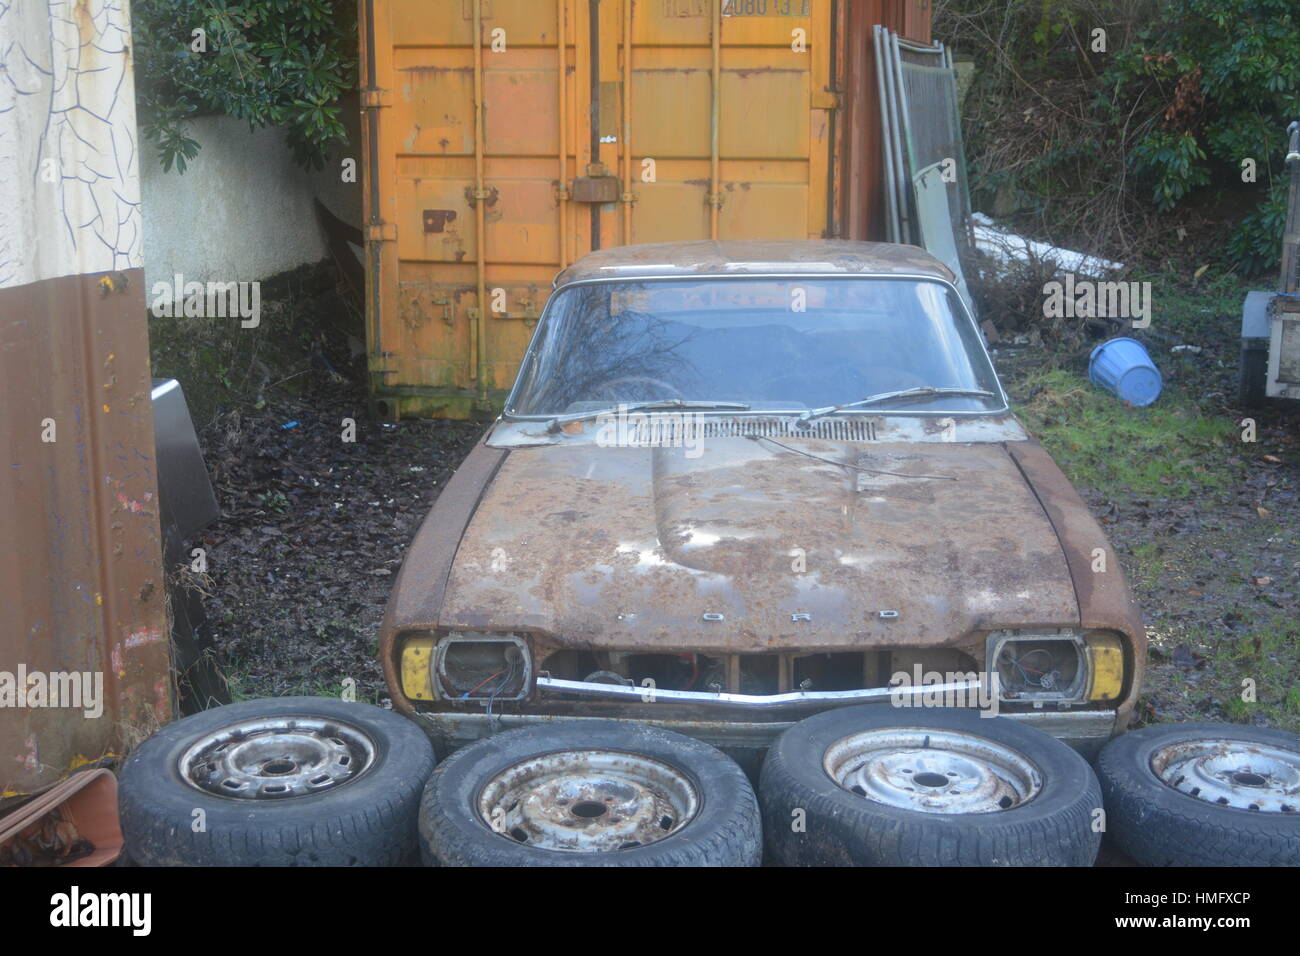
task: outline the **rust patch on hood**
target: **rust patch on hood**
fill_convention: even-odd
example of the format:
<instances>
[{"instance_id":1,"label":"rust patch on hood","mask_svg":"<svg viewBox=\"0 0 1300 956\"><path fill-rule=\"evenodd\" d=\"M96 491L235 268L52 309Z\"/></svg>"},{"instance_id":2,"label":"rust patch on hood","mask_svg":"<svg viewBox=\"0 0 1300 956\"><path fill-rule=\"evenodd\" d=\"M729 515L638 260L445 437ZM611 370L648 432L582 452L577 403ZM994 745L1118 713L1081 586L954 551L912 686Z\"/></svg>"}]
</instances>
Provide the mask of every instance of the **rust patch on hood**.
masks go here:
<instances>
[{"instance_id":1,"label":"rust patch on hood","mask_svg":"<svg viewBox=\"0 0 1300 956\"><path fill-rule=\"evenodd\" d=\"M781 443L727 437L710 441L696 459L679 448L540 447L515 450L505 459L466 529L446 585L438 623L447 628L532 630L570 646L719 652L946 644L981 628L1078 624L1078 609L1068 567L1055 532L1004 446L997 444L863 444L814 439L783 439ZM421 587L418 577L404 572L403 587ZM895 619L880 619L881 610L898 610Z\"/></svg>"}]
</instances>

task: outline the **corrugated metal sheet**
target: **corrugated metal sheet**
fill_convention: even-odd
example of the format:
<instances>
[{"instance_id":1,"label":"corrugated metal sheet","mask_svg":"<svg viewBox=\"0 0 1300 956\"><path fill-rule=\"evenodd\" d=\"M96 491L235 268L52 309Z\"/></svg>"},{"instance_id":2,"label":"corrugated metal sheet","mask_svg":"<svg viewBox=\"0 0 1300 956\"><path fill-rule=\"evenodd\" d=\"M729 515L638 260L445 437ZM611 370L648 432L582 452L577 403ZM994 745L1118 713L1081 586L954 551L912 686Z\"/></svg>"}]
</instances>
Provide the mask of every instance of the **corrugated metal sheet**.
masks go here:
<instances>
[{"instance_id":1,"label":"corrugated metal sheet","mask_svg":"<svg viewBox=\"0 0 1300 956\"><path fill-rule=\"evenodd\" d=\"M26 4L0 7L0 65L11 82L0 85L0 310L0 445L6 453L0 472L0 725L0 799L44 789L78 766L126 748L170 718L173 705L159 534L147 335L139 227L136 136L128 19L123 5L102 0L66 5ZM57 674L89 675L78 691L102 690L100 700L70 700L71 683L60 683L60 699L33 697L32 674L40 674L52 691Z\"/></svg>"}]
</instances>

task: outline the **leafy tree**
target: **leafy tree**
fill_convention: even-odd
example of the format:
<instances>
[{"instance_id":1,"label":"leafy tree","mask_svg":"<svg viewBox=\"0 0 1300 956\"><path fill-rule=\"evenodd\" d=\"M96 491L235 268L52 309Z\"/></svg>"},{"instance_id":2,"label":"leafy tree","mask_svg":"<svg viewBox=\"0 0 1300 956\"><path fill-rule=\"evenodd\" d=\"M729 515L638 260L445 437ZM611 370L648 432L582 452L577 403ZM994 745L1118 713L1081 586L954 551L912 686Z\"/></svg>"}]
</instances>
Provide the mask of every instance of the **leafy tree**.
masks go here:
<instances>
[{"instance_id":1,"label":"leafy tree","mask_svg":"<svg viewBox=\"0 0 1300 956\"><path fill-rule=\"evenodd\" d=\"M183 171L199 152L199 143L188 134L190 121L201 115L226 115L247 121L251 128L282 127L299 164L321 168L331 145L346 136L339 105L340 96L357 85L357 37L355 0L150 0L133 5L133 36L136 62L137 98L142 136L157 147L163 169Z\"/></svg>"},{"instance_id":2,"label":"leafy tree","mask_svg":"<svg viewBox=\"0 0 1300 956\"><path fill-rule=\"evenodd\" d=\"M1101 98L1116 123L1145 106L1147 120L1129 153L1130 166L1149 190L1156 209L1168 212L1192 192L1215 181L1221 184L1240 177L1243 159L1255 160L1259 206L1239 222L1228 244L1229 255L1246 271L1255 273L1276 265L1279 253L1285 178L1282 162L1286 147L1286 125L1300 116L1300 9L1295 0L1159 0L1157 14L1129 47L1118 52L1104 79L1107 87Z\"/></svg>"},{"instance_id":3,"label":"leafy tree","mask_svg":"<svg viewBox=\"0 0 1300 956\"><path fill-rule=\"evenodd\" d=\"M1112 258L1128 259L1166 248L1170 222L1195 215L1195 208L1254 209L1224 223L1232 235L1218 248L1243 272L1265 271L1277 264L1285 199L1283 159L1287 124L1300 118L1300 0L934 0L936 36L974 58L977 66L963 107L970 185L977 202L1016 219L1018 226L1055 241L1107 249ZM1256 183L1242 183L1242 160L1254 159Z\"/></svg>"}]
</instances>

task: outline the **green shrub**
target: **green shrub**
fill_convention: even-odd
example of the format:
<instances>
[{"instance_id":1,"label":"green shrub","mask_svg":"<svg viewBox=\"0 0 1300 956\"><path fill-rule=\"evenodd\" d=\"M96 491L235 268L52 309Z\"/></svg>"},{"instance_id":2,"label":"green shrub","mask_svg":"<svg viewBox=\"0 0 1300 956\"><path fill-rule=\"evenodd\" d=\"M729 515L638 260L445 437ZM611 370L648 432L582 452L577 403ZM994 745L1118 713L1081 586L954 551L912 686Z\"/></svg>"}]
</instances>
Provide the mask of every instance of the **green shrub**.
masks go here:
<instances>
[{"instance_id":1,"label":"green shrub","mask_svg":"<svg viewBox=\"0 0 1300 956\"><path fill-rule=\"evenodd\" d=\"M299 164L322 167L331 145L345 136L338 100L342 94L356 87L357 57L356 3L351 0L150 0L132 5L139 122L144 139L156 146L164 169L182 171L197 154L200 146L186 131L195 116L221 114L248 121L250 128L275 127L284 129Z\"/></svg>"},{"instance_id":2,"label":"green shrub","mask_svg":"<svg viewBox=\"0 0 1300 956\"><path fill-rule=\"evenodd\" d=\"M1140 118L1128 165L1149 191L1156 209L1167 212L1201 186L1242 182L1242 161L1254 160L1259 206L1239 223L1228 245L1228 255L1243 272L1253 273L1274 267L1279 259L1282 202L1277 184L1285 177L1283 167L1288 122L1300 117L1300 10L1293 0L1158 0L1158 13L1127 48L1117 52L1104 77L1107 93L1102 97L1114 124Z\"/></svg>"},{"instance_id":3,"label":"green shrub","mask_svg":"<svg viewBox=\"0 0 1300 956\"><path fill-rule=\"evenodd\" d=\"M1226 259L1242 274L1274 268L1280 251L1283 165L1287 125L1300 117L1300 4L1295 0L935 0L935 36L977 63L962 113L973 202L1036 237L1090 248L1124 261L1162 261L1170 255L1169 231L1204 209L1239 209L1253 199L1258 205L1250 214L1224 213L1216 239L1203 240L1203 249ZM1242 160L1254 160L1255 182L1243 183ZM1097 48L1095 30L1105 31L1105 50Z\"/></svg>"},{"instance_id":4,"label":"green shrub","mask_svg":"<svg viewBox=\"0 0 1300 956\"><path fill-rule=\"evenodd\" d=\"M1267 196L1256 208L1244 216L1235 228L1228 242L1228 253L1231 260L1238 264L1244 274L1253 275L1274 269L1279 263L1281 243L1286 220L1288 184L1284 179L1278 179L1274 183Z\"/></svg>"}]
</instances>

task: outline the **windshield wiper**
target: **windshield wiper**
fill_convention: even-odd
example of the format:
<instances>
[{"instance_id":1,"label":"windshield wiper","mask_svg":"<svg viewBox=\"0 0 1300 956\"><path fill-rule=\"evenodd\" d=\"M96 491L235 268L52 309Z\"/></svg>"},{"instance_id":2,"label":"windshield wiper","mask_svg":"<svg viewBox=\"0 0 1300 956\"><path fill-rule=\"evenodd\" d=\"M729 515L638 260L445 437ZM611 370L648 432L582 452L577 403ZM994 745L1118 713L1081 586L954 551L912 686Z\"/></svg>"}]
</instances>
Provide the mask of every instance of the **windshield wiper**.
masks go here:
<instances>
[{"instance_id":1,"label":"windshield wiper","mask_svg":"<svg viewBox=\"0 0 1300 956\"><path fill-rule=\"evenodd\" d=\"M796 424L803 424L815 418L821 417L846 409L857 408L897 400L908 400L938 396L949 396L991 398L997 397L993 392L981 389L949 388L944 387L921 386L911 388L878 393L859 400L807 410L799 415L796 420Z\"/></svg>"},{"instance_id":2,"label":"windshield wiper","mask_svg":"<svg viewBox=\"0 0 1300 956\"><path fill-rule=\"evenodd\" d=\"M740 402L704 401L693 401L681 399L657 399L621 404L599 409L589 410L552 417L547 423L547 431L553 433L558 432L564 424L586 420L615 412L630 412L659 409L729 410L744 411L752 408L749 404Z\"/></svg>"}]
</instances>

